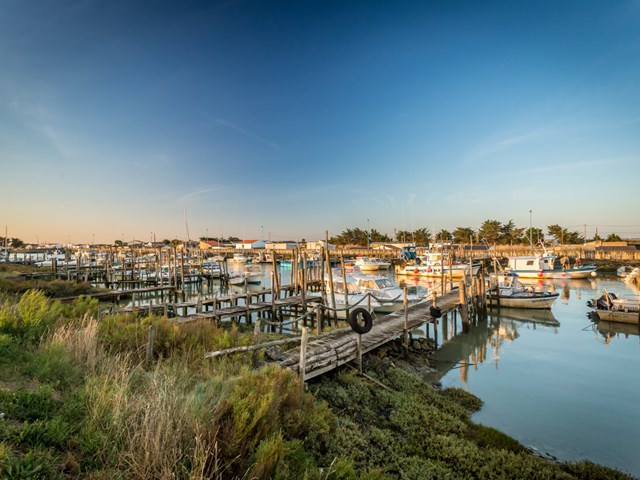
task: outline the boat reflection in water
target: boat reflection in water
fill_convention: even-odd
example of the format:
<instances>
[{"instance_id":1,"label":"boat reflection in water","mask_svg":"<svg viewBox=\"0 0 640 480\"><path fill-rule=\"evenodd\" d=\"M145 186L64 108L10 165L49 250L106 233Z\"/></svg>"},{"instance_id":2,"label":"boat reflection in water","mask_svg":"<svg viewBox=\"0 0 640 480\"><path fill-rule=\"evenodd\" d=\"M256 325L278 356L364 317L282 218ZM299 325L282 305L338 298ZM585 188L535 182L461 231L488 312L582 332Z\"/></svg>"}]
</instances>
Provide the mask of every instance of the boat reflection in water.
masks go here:
<instances>
[{"instance_id":1,"label":"boat reflection in water","mask_svg":"<svg viewBox=\"0 0 640 480\"><path fill-rule=\"evenodd\" d=\"M604 321L600 320L594 326L599 335L598 339L601 339L605 345L609 345L616 337L622 337L627 340L631 337L638 337L638 341L640 344L640 325L636 324L630 324L615 322Z\"/></svg>"},{"instance_id":2,"label":"boat reflection in water","mask_svg":"<svg viewBox=\"0 0 640 480\"><path fill-rule=\"evenodd\" d=\"M519 331L524 328L529 329L552 329L553 333L557 333L560 323L555 317L551 310L539 310L508 308L491 309L486 319L480 320L467 333L459 335L457 330L458 322L456 314L447 314L441 319L439 327L440 331L435 332L436 343L441 337L441 343L430 359L431 364L435 370L434 377L438 381L454 368L459 368L461 381L468 386L468 373L471 368L477 370L480 364L492 362L497 370L502 348L506 344L514 341L520 336Z\"/></svg>"}]
</instances>

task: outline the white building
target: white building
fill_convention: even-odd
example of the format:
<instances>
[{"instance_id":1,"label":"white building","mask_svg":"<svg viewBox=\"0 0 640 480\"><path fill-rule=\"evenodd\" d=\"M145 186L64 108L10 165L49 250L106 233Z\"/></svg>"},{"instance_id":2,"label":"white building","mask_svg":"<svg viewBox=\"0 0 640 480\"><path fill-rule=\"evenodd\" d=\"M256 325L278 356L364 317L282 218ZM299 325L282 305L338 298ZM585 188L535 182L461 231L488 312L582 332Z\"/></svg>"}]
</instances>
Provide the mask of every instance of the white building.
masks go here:
<instances>
[{"instance_id":1,"label":"white building","mask_svg":"<svg viewBox=\"0 0 640 480\"><path fill-rule=\"evenodd\" d=\"M264 249L265 247L265 242L262 240L244 240L240 242L235 244L235 248L241 250L260 249Z\"/></svg>"}]
</instances>

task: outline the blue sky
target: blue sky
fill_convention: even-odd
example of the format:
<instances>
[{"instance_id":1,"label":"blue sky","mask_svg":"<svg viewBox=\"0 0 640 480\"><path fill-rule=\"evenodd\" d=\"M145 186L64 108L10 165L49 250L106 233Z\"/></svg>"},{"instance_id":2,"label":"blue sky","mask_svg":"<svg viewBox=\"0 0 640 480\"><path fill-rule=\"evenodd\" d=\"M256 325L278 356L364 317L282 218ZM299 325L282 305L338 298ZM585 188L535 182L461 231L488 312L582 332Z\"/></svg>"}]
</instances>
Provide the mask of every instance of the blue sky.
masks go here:
<instances>
[{"instance_id":1,"label":"blue sky","mask_svg":"<svg viewBox=\"0 0 640 480\"><path fill-rule=\"evenodd\" d=\"M2 0L0 16L0 222L22 240L77 242L186 237L185 210L191 238L207 234L248 238L315 239L353 227L371 227L390 234L396 229L478 227L488 218L528 227L530 208L534 226L561 225L577 231L612 232L640 238L640 1L437 2L349 1L234 1L214 2Z\"/></svg>"}]
</instances>

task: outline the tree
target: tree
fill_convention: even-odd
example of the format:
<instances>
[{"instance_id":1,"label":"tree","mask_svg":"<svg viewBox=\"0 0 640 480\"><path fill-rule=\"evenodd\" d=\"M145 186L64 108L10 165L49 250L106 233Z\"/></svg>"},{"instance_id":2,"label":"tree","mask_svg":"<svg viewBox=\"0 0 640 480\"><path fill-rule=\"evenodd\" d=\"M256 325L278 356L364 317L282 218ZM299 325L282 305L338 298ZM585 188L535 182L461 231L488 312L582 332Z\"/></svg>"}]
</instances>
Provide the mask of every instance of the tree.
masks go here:
<instances>
[{"instance_id":1,"label":"tree","mask_svg":"<svg viewBox=\"0 0 640 480\"><path fill-rule=\"evenodd\" d=\"M501 227L501 223L496 220L485 220L481 226L478 233L480 238L485 240L489 243L496 244L500 236Z\"/></svg>"},{"instance_id":2,"label":"tree","mask_svg":"<svg viewBox=\"0 0 640 480\"><path fill-rule=\"evenodd\" d=\"M10 241L11 246L14 248L20 248L24 246L26 244L21 239L17 238L12 238Z\"/></svg>"},{"instance_id":3,"label":"tree","mask_svg":"<svg viewBox=\"0 0 640 480\"><path fill-rule=\"evenodd\" d=\"M404 230L400 230L396 232L395 237L395 241L401 243L411 242L412 240L412 234L410 231Z\"/></svg>"},{"instance_id":4,"label":"tree","mask_svg":"<svg viewBox=\"0 0 640 480\"><path fill-rule=\"evenodd\" d=\"M425 246L429 246L431 234L430 230L424 227L414 231L413 234L414 241L416 245Z\"/></svg>"},{"instance_id":5,"label":"tree","mask_svg":"<svg viewBox=\"0 0 640 480\"><path fill-rule=\"evenodd\" d=\"M475 234L475 232L472 228L468 227L457 227L453 234L454 241L457 243L471 243L472 238Z\"/></svg>"},{"instance_id":6,"label":"tree","mask_svg":"<svg viewBox=\"0 0 640 480\"><path fill-rule=\"evenodd\" d=\"M118 247L122 247L124 246L124 242L121 240L115 240L114 243L115 246Z\"/></svg>"},{"instance_id":7,"label":"tree","mask_svg":"<svg viewBox=\"0 0 640 480\"><path fill-rule=\"evenodd\" d=\"M370 233L370 241L373 242L391 242L391 238L386 234L379 232L376 229L372 229Z\"/></svg>"},{"instance_id":8,"label":"tree","mask_svg":"<svg viewBox=\"0 0 640 480\"><path fill-rule=\"evenodd\" d=\"M614 233L610 233L605 240L607 242L617 242L622 241L622 238L618 235Z\"/></svg>"},{"instance_id":9,"label":"tree","mask_svg":"<svg viewBox=\"0 0 640 480\"><path fill-rule=\"evenodd\" d=\"M429 229L423 227L412 232L403 230L396 232L395 238L397 242L411 242L423 246L429 246L431 234Z\"/></svg>"},{"instance_id":10,"label":"tree","mask_svg":"<svg viewBox=\"0 0 640 480\"><path fill-rule=\"evenodd\" d=\"M501 226L500 230L499 243L504 244L512 244L518 237L517 232L519 232L511 218L507 223Z\"/></svg>"},{"instance_id":11,"label":"tree","mask_svg":"<svg viewBox=\"0 0 640 480\"><path fill-rule=\"evenodd\" d=\"M436 235L435 237L435 241L440 242L447 242L451 241L452 237L453 237L451 233L445 229L441 229Z\"/></svg>"}]
</instances>

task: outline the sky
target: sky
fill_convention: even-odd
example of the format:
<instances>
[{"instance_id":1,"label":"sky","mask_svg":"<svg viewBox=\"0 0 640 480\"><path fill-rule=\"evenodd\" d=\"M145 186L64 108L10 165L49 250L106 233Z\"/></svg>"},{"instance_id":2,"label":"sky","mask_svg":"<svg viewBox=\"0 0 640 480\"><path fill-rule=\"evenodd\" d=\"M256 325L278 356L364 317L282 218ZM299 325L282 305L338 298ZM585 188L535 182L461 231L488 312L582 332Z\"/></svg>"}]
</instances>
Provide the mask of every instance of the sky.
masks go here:
<instances>
[{"instance_id":1,"label":"sky","mask_svg":"<svg viewBox=\"0 0 640 480\"><path fill-rule=\"evenodd\" d=\"M116 240L215 237L314 240L352 228L371 228L393 236L394 230L477 228L487 219L543 228L554 223L574 231L640 238L640 1L331 1L0 0L0 227L27 242L109 242Z\"/></svg>"}]
</instances>

